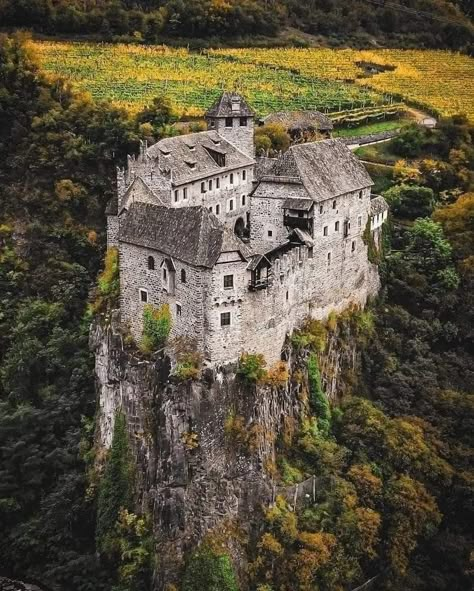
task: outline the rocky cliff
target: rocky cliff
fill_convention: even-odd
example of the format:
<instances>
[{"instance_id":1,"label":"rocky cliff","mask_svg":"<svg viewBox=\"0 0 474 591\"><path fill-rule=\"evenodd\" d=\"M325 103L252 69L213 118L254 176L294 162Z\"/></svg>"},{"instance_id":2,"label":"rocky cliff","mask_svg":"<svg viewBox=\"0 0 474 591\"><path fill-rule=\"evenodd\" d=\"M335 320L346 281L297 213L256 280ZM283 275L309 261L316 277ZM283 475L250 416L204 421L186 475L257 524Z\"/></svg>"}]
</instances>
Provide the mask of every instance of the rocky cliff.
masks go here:
<instances>
[{"instance_id":1,"label":"rocky cliff","mask_svg":"<svg viewBox=\"0 0 474 591\"><path fill-rule=\"evenodd\" d=\"M276 487L272 477L279 440L299 424L307 409L306 352L295 353L289 346L282 354L289 367L289 380L283 385L246 385L235 376L236 367L228 366L204 371L200 380L178 383L170 374L170 361L166 356L146 361L124 346L117 317L108 323L97 321L91 329L91 347L95 353L99 408L97 427L97 444L106 449L111 443L115 413L120 408L125 414L136 467L136 506L151 513L159 563L155 583L157 590L178 579L185 554L200 541L207 532L231 528L239 533L238 538L253 541L262 509L282 492L297 503L298 487L286 490ZM335 398L348 387L341 384L341 377L354 370L358 358L353 346L338 348L338 339L334 335L328 339L326 350L320 357L323 379L331 396ZM237 544L230 549L245 588L246 559L244 549ZM309 478L303 488L308 496L314 484Z\"/></svg>"}]
</instances>

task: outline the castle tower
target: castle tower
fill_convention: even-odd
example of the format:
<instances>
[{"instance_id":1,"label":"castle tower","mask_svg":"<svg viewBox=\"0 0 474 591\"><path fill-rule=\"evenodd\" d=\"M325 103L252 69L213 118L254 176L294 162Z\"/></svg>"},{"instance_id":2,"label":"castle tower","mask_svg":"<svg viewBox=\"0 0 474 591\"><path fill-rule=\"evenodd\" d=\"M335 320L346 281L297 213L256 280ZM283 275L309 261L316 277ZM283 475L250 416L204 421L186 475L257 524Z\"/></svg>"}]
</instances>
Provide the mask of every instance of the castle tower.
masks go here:
<instances>
[{"instance_id":1,"label":"castle tower","mask_svg":"<svg viewBox=\"0 0 474 591\"><path fill-rule=\"evenodd\" d=\"M252 158L255 158L254 131L254 113L243 98L237 93L224 92L205 114L206 119L209 130L214 130L225 139L234 145L242 152Z\"/></svg>"}]
</instances>

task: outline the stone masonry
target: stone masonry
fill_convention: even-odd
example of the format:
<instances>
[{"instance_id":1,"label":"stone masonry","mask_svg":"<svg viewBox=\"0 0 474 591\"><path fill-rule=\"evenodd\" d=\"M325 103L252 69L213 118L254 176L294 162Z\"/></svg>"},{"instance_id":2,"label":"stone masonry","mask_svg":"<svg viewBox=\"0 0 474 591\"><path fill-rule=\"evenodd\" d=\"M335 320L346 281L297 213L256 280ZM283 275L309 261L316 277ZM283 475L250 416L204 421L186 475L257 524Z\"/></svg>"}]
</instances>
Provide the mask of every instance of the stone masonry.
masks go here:
<instances>
[{"instance_id":1,"label":"stone masonry","mask_svg":"<svg viewBox=\"0 0 474 591\"><path fill-rule=\"evenodd\" d=\"M308 144L294 145L283 155L260 166L255 162L253 136L254 115L242 97L225 92L206 114L209 131L165 139L150 147L143 145L138 158L129 157L128 168L118 173L118 196L107 208L109 245L118 247L120 256L121 318L137 342L141 338L144 306L169 304L172 315L172 335L188 337L194 341L209 365L216 366L237 360L243 352L262 352L269 363L279 360L285 337L308 317L324 318L333 310L340 311L353 304L363 306L368 297L376 293L379 285L377 268L369 262L363 235L366 227L371 227L377 242L389 208L382 197L371 198L372 182L364 167L341 141L330 139Z\"/></svg>"}]
</instances>

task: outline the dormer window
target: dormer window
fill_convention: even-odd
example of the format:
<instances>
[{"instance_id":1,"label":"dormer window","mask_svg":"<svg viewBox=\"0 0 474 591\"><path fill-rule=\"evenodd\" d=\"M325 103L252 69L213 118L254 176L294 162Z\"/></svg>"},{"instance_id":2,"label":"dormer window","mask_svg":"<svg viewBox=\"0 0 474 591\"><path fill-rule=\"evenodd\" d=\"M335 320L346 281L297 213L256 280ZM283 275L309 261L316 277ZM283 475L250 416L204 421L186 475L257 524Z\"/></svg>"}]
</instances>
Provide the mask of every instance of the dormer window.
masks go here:
<instances>
[{"instance_id":1,"label":"dormer window","mask_svg":"<svg viewBox=\"0 0 474 591\"><path fill-rule=\"evenodd\" d=\"M185 162L190 168L194 170L196 167L196 161L185 161Z\"/></svg>"},{"instance_id":2,"label":"dormer window","mask_svg":"<svg viewBox=\"0 0 474 591\"><path fill-rule=\"evenodd\" d=\"M213 143L217 146L220 146L221 142L219 138L214 138L216 139L211 138Z\"/></svg>"},{"instance_id":3,"label":"dormer window","mask_svg":"<svg viewBox=\"0 0 474 591\"><path fill-rule=\"evenodd\" d=\"M163 149L160 149L160 151L164 157L169 157L170 153L171 152Z\"/></svg>"},{"instance_id":4,"label":"dormer window","mask_svg":"<svg viewBox=\"0 0 474 591\"><path fill-rule=\"evenodd\" d=\"M188 147L190 151L195 151L195 145L191 145L187 144Z\"/></svg>"},{"instance_id":5,"label":"dormer window","mask_svg":"<svg viewBox=\"0 0 474 591\"><path fill-rule=\"evenodd\" d=\"M225 127L228 128L232 128L233 126L233 118L231 117L226 117L225 120Z\"/></svg>"}]
</instances>

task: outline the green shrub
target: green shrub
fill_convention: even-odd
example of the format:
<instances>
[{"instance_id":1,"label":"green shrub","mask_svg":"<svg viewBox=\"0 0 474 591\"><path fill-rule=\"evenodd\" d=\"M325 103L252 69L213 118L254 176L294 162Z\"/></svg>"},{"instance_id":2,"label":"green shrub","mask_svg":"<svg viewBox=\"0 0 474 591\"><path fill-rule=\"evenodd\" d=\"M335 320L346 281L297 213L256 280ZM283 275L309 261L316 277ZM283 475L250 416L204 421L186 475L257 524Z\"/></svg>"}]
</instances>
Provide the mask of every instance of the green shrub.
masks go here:
<instances>
[{"instance_id":1,"label":"green shrub","mask_svg":"<svg viewBox=\"0 0 474 591\"><path fill-rule=\"evenodd\" d=\"M197 379L199 376L202 363L202 355L198 348L197 343L192 339L181 336L173 340L173 347L175 352L177 364L173 375L180 381L185 381L189 379Z\"/></svg>"},{"instance_id":2,"label":"green shrub","mask_svg":"<svg viewBox=\"0 0 474 591\"><path fill-rule=\"evenodd\" d=\"M143 352L150 353L161 348L166 344L171 328L171 316L170 309L168 304L163 304L160 308L156 309L151 305L146 305L143 314L143 334L140 347Z\"/></svg>"},{"instance_id":3,"label":"green shrub","mask_svg":"<svg viewBox=\"0 0 474 591\"><path fill-rule=\"evenodd\" d=\"M256 383L260 381L265 377L267 373L265 369L266 362L262 354L243 353L239 360L239 366L237 370L237 375L241 377L246 383Z\"/></svg>"},{"instance_id":4,"label":"green shrub","mask_svg":"<svg viewBox=\"0 0 474 591\"><path fill-rule=\"evenodd\" d=\"M323 323L314 319L308 319L301 328L300 330L294 332L291 339L293 346L298 349L309 348L317 352L321 352L325 350L327 339L327 330Z\"/></svg>"},{"instance_id":5,"label":"green shrub","mask_svg":"<svg viewBox=\"0 0 474 591\"><path fill-rule=\"evenodd\" d=\"M203 544L192 555L187 565L184 576L182 588L183 591L239 591L238 585L231 560L227 554L218 552L207 544Z\"/></svg>"},{"instance_id":6,"label":"green shrub","mask_svg":"<svg viewBox=\"0 0 474 591\"><path fill-rule=\"evenodd\" d=\"M316 416L318 421L318 427L321 433L325 435L329 433L331 417L331 413L328 400L322 388L319 368L317 358L315 354L311 354L308 360L308 376L310 395L310 405L313 412Z\"/></svg>"},{"instance_id":7,"label":"green shrub","mask_svg":"<svg viewBox=\"0 0 474 591\"><path fill-rule=\"evenodd\" d=\"M116 412L112 443L104 473L100 482L97 516L96 539L98 551L110 551L111 540L121 509L128 507L130 501L132 473L129 455L128 436L125 417L122 412Z\"/></svg>"},{"instance_id":8,"label":"green shrub","mask_svg":"<svg viewBox=\"0 0 474 591\"><path fill-rule=\"evenodd\" d=\"M92 312L95 313L103 311L110 307L115 307L118 303L120 292L119 265L119 254L117 248L113 247L108 249L105 258L104 269L98 278L98 285L95 299L92 305Z\"/></svg>"}]
</instances>

